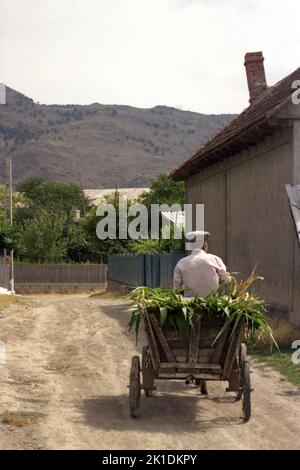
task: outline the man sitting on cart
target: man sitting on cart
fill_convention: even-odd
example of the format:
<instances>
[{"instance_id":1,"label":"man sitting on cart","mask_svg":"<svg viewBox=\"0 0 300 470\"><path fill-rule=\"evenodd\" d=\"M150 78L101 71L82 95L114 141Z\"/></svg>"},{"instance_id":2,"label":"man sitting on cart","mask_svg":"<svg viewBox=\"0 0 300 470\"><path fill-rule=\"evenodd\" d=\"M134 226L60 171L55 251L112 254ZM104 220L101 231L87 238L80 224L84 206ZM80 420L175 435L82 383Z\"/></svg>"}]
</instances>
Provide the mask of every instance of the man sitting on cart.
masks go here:
<instances>
[{"instance_id":1,"label":"man sitting on cart","mask_svg":"<svg viewBox=\"0 0 300 470\"><path fill-rule=\"evenodd\" d=\"M187 241L186 246L189 254L178 262L174 270L174 289L184 289L184 297L190 297L199 296L204 297L214 290L218 288L219 284L224 282L226 278L226 267L222 260L217 256L208 253L208 245L209 233L200 231L189 232L186 236ZM197 380L196 382L200 387L202 394L207 394L207 389L205 380Z\"/></svg>"},{"instance_id":2,"label":"man sitting on cart","mask_svg":"<svg viewBox=\"0 0 300 470\"><path fill-rule=\"evenodd\" d=\"M219 284L224 282L226 278L226 267L222 260L218 256L208 253L208 245L209 233L201 231L190 232L186 235L187 241L186 246L189 252L187 256L181 259L177 264L174 271L174 288L179 289L184 288L184 297L193 297L197 295L205 298L209 293L218 288Z\"/></svg>"}]
</instances>

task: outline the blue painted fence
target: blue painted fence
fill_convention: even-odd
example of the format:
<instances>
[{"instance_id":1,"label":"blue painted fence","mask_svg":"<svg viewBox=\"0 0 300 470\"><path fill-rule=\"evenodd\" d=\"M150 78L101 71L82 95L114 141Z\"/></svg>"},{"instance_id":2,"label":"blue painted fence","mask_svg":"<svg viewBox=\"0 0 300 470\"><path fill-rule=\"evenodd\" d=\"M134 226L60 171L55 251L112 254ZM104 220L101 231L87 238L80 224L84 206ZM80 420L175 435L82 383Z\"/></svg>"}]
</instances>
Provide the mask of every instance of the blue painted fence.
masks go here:
<instances>
[{"instance_id":1,"label":"blue painted fence","mask_svg":"<svg viewBox=\"0 0 300 470\"><path fill-rule=\"evenodd\" d=\"M143 285L154 288L157 287L162 287L166 288L171 286L173 281L173 272L176 264L185 254L183 253L174 253L170 254L144 254L136 255L128 254L108 255L108 280L134 287Z\"/></svg>"}]
</instances>

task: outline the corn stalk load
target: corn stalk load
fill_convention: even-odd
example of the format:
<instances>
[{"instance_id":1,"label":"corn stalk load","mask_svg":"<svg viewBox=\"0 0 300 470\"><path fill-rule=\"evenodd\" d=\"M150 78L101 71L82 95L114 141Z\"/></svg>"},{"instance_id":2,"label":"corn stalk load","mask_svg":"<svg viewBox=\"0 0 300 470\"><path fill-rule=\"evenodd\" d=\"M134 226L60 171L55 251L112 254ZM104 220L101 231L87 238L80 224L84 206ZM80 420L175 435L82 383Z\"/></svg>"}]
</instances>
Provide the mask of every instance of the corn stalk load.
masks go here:
<instances>
[{"instance_id":1,"label":"corn stalk load","mask_svg":"<svg viewBox=\"0 0 300 470\"><path fill-rule=\"evenodd\" d=\"M243 335L246 340L257 340L262 337L278 347L266 318L267 306L265 301L259 298L251 288L256 281L262 279L253 271L247 279L239 281L233 276L229 277L227 282L204 298L198 296L191 298L184 298L182 290L163 289L159 288L138 287L129 294L128 298L133 301L135 305L131 310L131 318L129 324L129 329L134 329L137 337L138 336L142 312L144 308L157 309L160 313L160 326L173 326L178 333L185 335L191 334L196 320L205 317L219 317L224 319L224 323L213 344L224 334L230 330L232 336L243 329Z\"/></svg>"}]
</instances>

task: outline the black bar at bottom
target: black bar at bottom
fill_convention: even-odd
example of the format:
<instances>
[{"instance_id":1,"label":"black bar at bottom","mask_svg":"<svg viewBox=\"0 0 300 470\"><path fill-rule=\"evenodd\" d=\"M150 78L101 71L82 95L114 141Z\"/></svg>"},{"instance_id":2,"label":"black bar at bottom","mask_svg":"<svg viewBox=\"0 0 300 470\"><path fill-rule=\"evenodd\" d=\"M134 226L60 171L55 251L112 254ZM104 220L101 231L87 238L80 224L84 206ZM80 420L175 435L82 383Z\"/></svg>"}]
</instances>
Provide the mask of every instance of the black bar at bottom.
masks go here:
<instances>
[{"instance_id":1,"label":"black bar at bottom","mask_svg":"<svg viewBox=\"0 0 300 470\"><path fill-rule=\"evenodd\" d=\"M286 468L288 462L299 461L299 451L215 451L183 450L179 451L167 450L151 450L147 451L135 450L98 450L93 451L0 451L0 465L7 463L19 463L23 465L29 463L34 467L35 465L40 468L40 464L45 462L48 465L67 463L68 465L74 462L77 466L89 464L96 468L103 465L103 469L110 465L122 466L128 468L137 468L143 465L197 465L206 463L211 465L221 463L223 469L225 464L244 466L253 463L263 464L265 462L270 467L274 460L277 465L282 463Z\"/></svg>"}]
</instances>

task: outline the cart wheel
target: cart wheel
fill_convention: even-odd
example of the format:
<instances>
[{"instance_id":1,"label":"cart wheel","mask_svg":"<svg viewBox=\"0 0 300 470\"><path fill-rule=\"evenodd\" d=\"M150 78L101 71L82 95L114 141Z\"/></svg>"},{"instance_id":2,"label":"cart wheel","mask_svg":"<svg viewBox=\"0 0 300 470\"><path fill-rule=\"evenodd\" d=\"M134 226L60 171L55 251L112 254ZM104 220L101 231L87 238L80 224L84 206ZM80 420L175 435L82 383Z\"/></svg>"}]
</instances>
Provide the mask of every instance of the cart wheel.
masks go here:
<instances>
[{"instance_id":1,"label":"cart wheel","mask_svg":"<svg viewBox=\"0 0 300 470\"><path fill-rule=\"evenodd\" d=\"M202 395L206 395L208 394L206 382L205 380L200 380L200 391Z\"/></svg>"},{"instance_id":2,"label":"cart wheel","mask_svg":"<svg viewBox=\"0 0 300 470\"><path fill-rule=\"evenodd\" d=\"M243 395L243 372L242 374L243 367L243 363L245 362L247 355L247 349L245 344L243 342L240 346L238 362L241 373L240 389L237 394L236 399L236 401L240 401Z\"/></svg>"},{"instance_id":3,"label":"cart wheel","mask_svg":"<svg viewBox=\"0 0 300 470\"><path fill-rule=\"evenodd\" d=\"M246 353L246 345L242 343L241 348L241 353L240 357L241 363L241 368L242 390L242 398L243 406L242 404L243 412L244 422L248 422L251 417L251 393L250 370L250 362L249 358Z\"/></svg>"},{"instance_id":4,"label":"cart wheel","mask_svg":"<svg viewBox=\"0 0 300 470\"><path fill-rule=\"evenodd\" d=\"M143 348L142 355L142 368L143 370L146 368L152 368L151 358L149 352L149 348L148 346L144 346ZM152 397L153 393L153 390L151 389L144 389L145 395L147 397ZM152 385L153 387L153 384Z\"/></svg>"},{"instance_id":5,"label":"cart wheel","mask_svg":"<svg viewBox=\"0 0 300 470\"><path fill-rule=\"evenodd\" d=\"M140 398L141 394L140 371L140 360L139 356L133 356L132 359L130 375L129 394L129 404L130 414L132 418L137 418L139 413Z\"/></svg>"}]
</instances>

